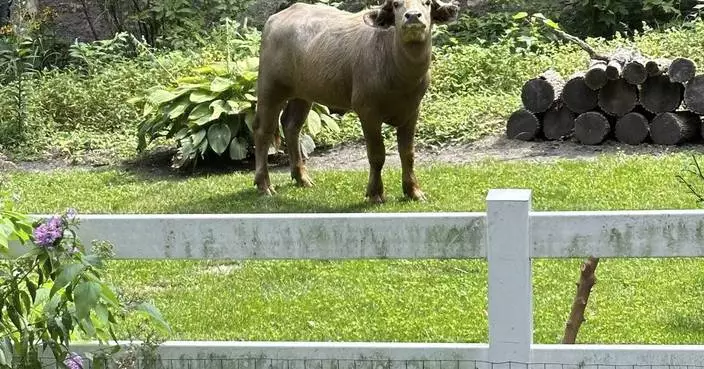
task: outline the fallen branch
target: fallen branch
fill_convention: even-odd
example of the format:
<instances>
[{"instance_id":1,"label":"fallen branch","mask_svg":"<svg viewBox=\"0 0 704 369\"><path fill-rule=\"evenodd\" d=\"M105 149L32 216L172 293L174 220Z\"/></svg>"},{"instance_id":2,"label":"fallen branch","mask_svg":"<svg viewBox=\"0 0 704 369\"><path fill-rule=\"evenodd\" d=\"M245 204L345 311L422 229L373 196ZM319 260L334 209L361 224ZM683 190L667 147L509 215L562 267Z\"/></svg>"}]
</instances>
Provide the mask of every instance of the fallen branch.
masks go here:
<instances>
[{"instance_id":1,"label":"fallen branch","mask_svg":"<svg viewBox=\"0 0 704 369\"><path fill-rule=\"evenodd\" d=\"M584 317L584 313L591 290L592 286L596 283L595 271L598 265L599 258L590 257L582 264L579 282L577 284L577 292L572 307L569 318L566 324L563 338L561 343L566 344L574 344L581 324L585 321Z\"/></svg>"}]
</instances>

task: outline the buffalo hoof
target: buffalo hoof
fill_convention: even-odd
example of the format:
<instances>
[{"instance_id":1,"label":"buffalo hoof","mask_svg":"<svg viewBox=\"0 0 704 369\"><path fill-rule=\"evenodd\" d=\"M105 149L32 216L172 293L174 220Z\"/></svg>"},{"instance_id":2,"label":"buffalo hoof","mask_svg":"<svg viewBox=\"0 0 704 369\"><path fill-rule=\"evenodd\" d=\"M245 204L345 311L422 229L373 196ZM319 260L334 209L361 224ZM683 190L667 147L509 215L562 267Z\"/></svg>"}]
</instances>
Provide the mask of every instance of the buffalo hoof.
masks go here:
<instances>
[{"instance_id":1,"label":"buffalo hoof","mask_svg":"<svg viewBox=\"0 0 704 369\"><path fill-rule=\"evenodd\" d=\"M413 193L407 195L411 200L415 201L424 202L427 200L425 195L421 190L417 189L413 191L411 192Z\"/></svg>"},{"instance_id":2,"label":"buffalo hoof","mask_svg":"<svg viewBox=\"0 0 704 369\"><path fill-rule=\"evenodd\" d=\"M367 198L368 202L372 204L382 204L386 202L385 197L382 195L368 195Z\"/></svg>"},{"instance_id":3,"label":"buffalo hoof","mask_svg":"<svg viewBox=\"0 0 704 369\"><path fill-rule=\"evenodd\" d=\"M314 187L315 185L314 181L312 179L309 175L304 173L299 177L293 176L293 178L296 182L297 186L301 187L306 188Z\"/></svg>"},{"instance_id":4,"label":"buffalo hoof","mask_svg":"<svg viewBox=\"0 0 704 369\"><path fill-rule=\"evenodd\" d=\"M273 186L273 185L268 184L270 185L262 185L264 186L257 185L257 190L259 194L260 195L269 197L277 194Z\"/></svg>"}]
</instances>

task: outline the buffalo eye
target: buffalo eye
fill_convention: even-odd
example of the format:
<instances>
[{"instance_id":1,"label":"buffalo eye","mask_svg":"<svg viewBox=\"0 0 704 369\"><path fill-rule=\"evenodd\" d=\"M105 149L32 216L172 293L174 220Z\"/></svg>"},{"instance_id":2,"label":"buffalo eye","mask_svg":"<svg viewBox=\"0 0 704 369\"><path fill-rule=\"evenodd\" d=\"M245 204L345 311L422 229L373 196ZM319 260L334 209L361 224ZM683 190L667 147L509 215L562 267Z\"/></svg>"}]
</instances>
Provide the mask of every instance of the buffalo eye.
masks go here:
<instances>
[{"instance_id":1,"label":"buffalo eye","mask_svg":"<svg viewBox=\"0 0 704 369\"><path fill-rule=\"evenodd\" d=\"M394 1L393 4L394 8L398 8L400 5L400 1Z\"/></svg>"},{"instance_id":2,"label":"buffalo eye","mask_svg":"<svg viewBox=\"0 0 704 369\"><path fill-rule=\"evenodd\" d=\"M425 3L426 6L430 6L431 5L431 1L430 0L426 0Z\"/></svg>"}]
</instances>

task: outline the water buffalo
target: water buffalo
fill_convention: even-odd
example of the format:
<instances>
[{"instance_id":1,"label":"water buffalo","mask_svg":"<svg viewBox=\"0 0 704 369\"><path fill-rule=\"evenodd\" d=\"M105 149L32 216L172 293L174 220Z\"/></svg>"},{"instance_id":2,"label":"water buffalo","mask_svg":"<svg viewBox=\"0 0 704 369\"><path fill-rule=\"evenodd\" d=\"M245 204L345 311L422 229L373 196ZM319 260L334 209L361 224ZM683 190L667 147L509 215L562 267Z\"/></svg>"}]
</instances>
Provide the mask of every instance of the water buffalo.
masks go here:
<instances>
[{"instance_id":1,"label":"water buffalo","mask_svg":"<svg viewBox=\"0 0 704 369\"><path fill-rule=\"evenodd\" d=\"M269 178L267 153L278 126L277 119L282 109L281 122L287 142L292 177L299 186L310 187L313 183L303 162L299 144L299 134L314 101L339 111L348 110L354 111L360 119L365 140L370 168L366 197L373 203L385 202L381 172L385 159L385 149L381 131L383 122L396 128L399 154L402 166L402 185L405 196L415 200L425 199L414 173L414 137L421 101L430 83L431 43L431 29L434 24L444 24L456 20L459 9L458 5L437 0L384 0L380 7L355 13L346 12L326 5L297 3L271 16L265 24L262 34L257 92L258 100L254 129L256 171L254 183L260 193L268 195L276 194Z\"/></svg>"}]
</instances>

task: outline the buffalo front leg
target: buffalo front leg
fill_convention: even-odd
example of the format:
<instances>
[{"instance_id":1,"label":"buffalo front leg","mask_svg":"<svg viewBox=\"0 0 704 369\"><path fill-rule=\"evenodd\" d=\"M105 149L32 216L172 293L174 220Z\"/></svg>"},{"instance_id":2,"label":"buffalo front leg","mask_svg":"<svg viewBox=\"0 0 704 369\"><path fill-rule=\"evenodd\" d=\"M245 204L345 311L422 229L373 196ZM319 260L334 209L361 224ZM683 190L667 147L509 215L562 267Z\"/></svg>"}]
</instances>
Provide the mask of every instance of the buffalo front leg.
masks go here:
<instances>
[{"instance_id":1,"label":"buffalo front leg","mask_svg":"<svg viewBox=\"0 0 704 369\"><path fill-rule=\"evenodd\" d=\"M413 200L420 201L425 201L425 196L420 187L414 171L414 140L416 121L413 120L397 128L397 136L398 148L402 169L402 186L405 196Z\"/></svg>"},{"instance_id":2,"label":"buffalo front leg","mask_svg":"<svg viewBox=\"0 0 704 369\"><path fill-rule=\"evenodd\" d=\"M307 101L299 99L294 99L289 101L283 112L282 118L289 157L291 169L291 176L296 182L298 186L305 187L310 187L314 185L303 162L299 138L302 127L311 109L312 104Z\"/></svg>"},{"instance_id":3,"label":"buffalo front leg","mask_svg":"<svg viewBox=\"0 0 704 369\"><path fill-rule=\"evenodd\" d=\"M277 118L279 112L281 108L280 105L273 105L265 103L261 103L260 99L253 124L255 151L255 174L254 183L257 189L260 194L270 196L276 193L271 183L268 168L268 151L274 137L275 130L278 129Z\"/></svg>"},{"instance_id":4,"label":"buffalo front leg","mask_svg":"<svg viewBox=\"0 0 704 369\"><path fill-rule=\"evenodd\" d=\"M385 162L385 149L383 139L381 132L381 121L362 121L362 127L364 136L366 143L367 153L370 169L366 195L369 202L378 204L385 202L383 184L381 172Z\"/></svg>"}]
</instances>

